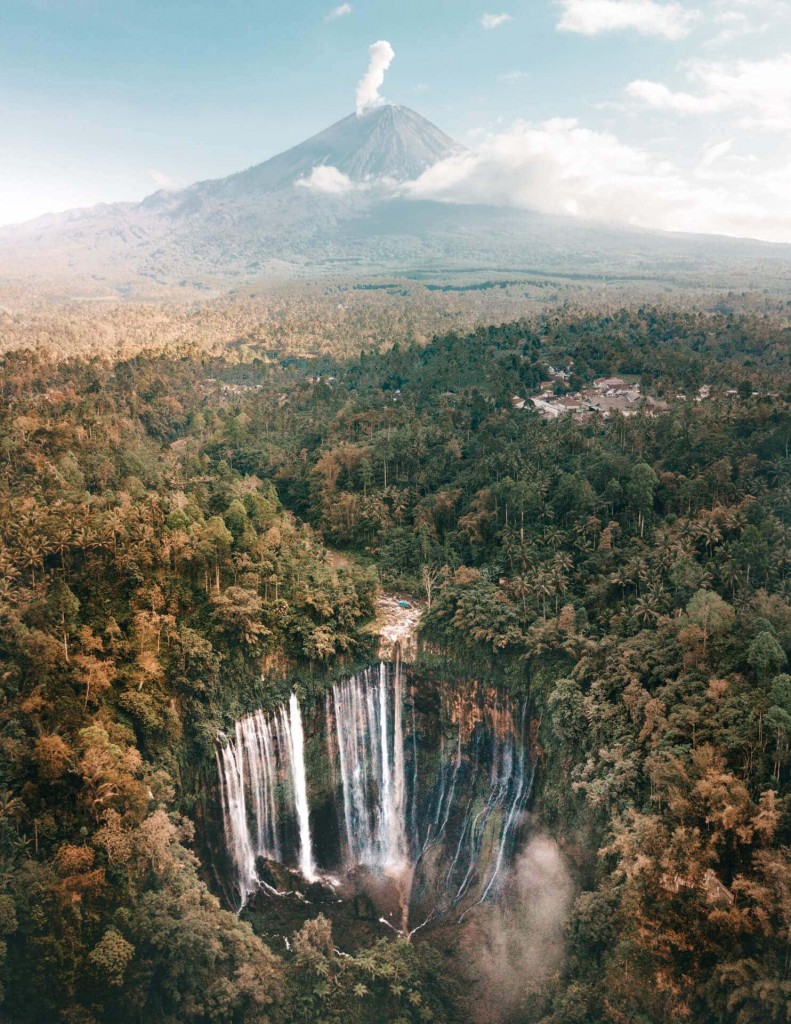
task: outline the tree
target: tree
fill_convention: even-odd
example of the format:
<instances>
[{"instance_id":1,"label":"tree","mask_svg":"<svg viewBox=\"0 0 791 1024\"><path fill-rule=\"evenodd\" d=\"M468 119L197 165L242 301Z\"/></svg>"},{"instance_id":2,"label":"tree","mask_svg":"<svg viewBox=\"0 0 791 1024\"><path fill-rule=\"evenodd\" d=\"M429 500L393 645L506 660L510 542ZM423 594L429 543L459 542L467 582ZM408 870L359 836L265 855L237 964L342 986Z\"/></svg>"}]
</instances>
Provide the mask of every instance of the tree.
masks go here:
<instances>
[{"instance_id":1,"label":"tree","mask_svg":"<svg viewBox=\"0 0 791 1024\"><path fill-rule=\"evenodd\" d=\"M78 680L85 689L85 702L86 708L91 701L97 703L105 692L111 688L116 675L114 665L110 659L100 659L90 654L76 654L72 660Z\"/></svg>"},{"instance_id":2,"label":"tree","mask_svg":"<svg viewBox=\"0 0 791 1024\"><path fill-rule=\"evenodd\" d=\"M644 463L637 463L633 468L626 488L627 496L632 507L637 513L640 536L643 537L647 517L653 510L655 497L655 489L658 483L658 479L652 467Z\"/></svg>"},{"instance_id":3,"label":"tree","mask_svg":"<svg viewBox=\"0 0 791 1024\"><path fill-rule=\"evenodd\" d=\"M234 499L229 505L224 515L224 521L235 541L239 541L245 532L249 525L247 511L243 502L238 499Z\"/></svg>"},{"instance_id":4,"label":"tree","mask_svg":"<svg viewBox=\"0 0 791 1024\"><path fill-rule=\"evenodd\" d=\"M784 674L776 676L772 683L769 694L769 706L764 718L764 724L775 737L775 748L773 774L775 780L779 785L781 768L788 759L789 747L791 743L791 676Z\"/></svg>"},{"instance_id":5,"label":"tree","mask_svg":"<svg viewBox=\"0 0 791 1024\"><path fill-rule=\"evenodd\" d=\"M229 558L231 546L233 542L233 536L226 526L222 518L218 516L212 516L198 532L196 536L196 543L198 552L205 560L207 564L213 566L215 577L215 593L220 594L220 565Z\"/></svg>"},{"instance_id":6,"label":"tree","mask_svg":"<svg viewBox=\"0 0 791 1024\"><path fill-rule=\"evenodd\" d=\"M421 567L421 581L426 595L427 611L431 611L433 593L437 583L441 580L444 570L441 568L424 563Z\"/></svg>"},{"instance_id":7,"label":"tree","mask_svg":"<svg viewBox=\"0 0 791 1024\"><path fill-rule=\"evenodd\" d=\"M256 648L260 643L261 639L271 632L262 621L263 603L257 592L237 586L231 586L224 593L214 595L212 599L212 618L225 631L251 648Z\"/></svg>"},{"instance_id":8,"label":"tree","mask_svg":"<svg viewBox=\"0 0 791 1024\"><path fill-rule=\"evenodd\" d=\"M784 651L774 634L767 631L762 631L754 638L748 647L746 659L748 664L760 679L764 679L779 671L786 663L787 659Z\"/></svg>"},{"instance_id":9,"label":"tree","mask_svg":"<svg viewBox=\"0 0 791 1024\"><path fill-rule=\"evenodd\" d=\"M578 683L569 679L560 679L555 684L547 700L553 730L572 754L577 748L585 730L584 697Z\"/></svg>"},{"instance_id":10,"label":"tree","mask_svg":"<svg viewBox=\"0 0 791 1024\"><path fill-rule=\"evenodd\" d=\"M89 959L100 976L109 985L118 987L123 985L126 971L135 954L135 948L114 928L109 928L104 934L99 942L89 955Z\"/></svg>"},{"instance_id":11,"label":"tree","mask_svg":"<svg viewBox=\"0 0 791 1024\"><path fill-rule=\"evenodd\" d=\"M735 621L735 613L732 607L713 591L701 589L696 592L686 606L686 613L690 622L699 627L702 636L704 655L710 636L723 633L731 629Z\"/></svg>"},{"instance_id":12,"label":"tree","mask_svg":"<svg viewBox=\"0 0 791 1024\"><path fill-rule=\"evenodd\" d=\"M73 755L73 751L60 735L54 734L41 736L37 739L34 749L34 755L38 765L38 770L42 779L50 783L55 782L62 778Z\"/></svg>"},{"instance_id":13,"label":"tree","mask_svg":"<svg viewBox=\"0 0 791 1024\"><path fill-rule=\"evenodd\" d=\"M53 619L58 625L61 631L64 654L66 662L70 660L68 643L69 633L75 629L77 621L77 617L80 607L80 601L61 577L57 577L54 582L47 600Z\"/></svg>"}]
</instances>

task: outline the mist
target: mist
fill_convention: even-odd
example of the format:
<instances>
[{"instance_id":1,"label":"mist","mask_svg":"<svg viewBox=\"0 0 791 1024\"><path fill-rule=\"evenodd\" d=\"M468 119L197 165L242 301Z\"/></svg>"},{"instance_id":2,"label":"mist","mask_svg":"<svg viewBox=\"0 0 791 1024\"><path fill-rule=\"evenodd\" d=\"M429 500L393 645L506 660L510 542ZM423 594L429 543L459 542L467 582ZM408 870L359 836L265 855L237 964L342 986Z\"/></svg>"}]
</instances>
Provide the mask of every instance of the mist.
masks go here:
<instances>
[{"instance_id":1,"label":"mist","mask_svg":"<svg viewBox=\"0 0 791 1024\"><path fill-rule=\"evenodd\" d=\"M466 961L466 973L475 986L474 1024L521 1024L526 1020L528 1009L538 1001L549 980L561 968L565 953L564 929L573 897L573 885L563 856L556 842L552 838L537 836L530 841L514 865L509 882L509 887L500 903L480 908L465 928L461 943L461 952Z\"/></svg>"}]
</instances>

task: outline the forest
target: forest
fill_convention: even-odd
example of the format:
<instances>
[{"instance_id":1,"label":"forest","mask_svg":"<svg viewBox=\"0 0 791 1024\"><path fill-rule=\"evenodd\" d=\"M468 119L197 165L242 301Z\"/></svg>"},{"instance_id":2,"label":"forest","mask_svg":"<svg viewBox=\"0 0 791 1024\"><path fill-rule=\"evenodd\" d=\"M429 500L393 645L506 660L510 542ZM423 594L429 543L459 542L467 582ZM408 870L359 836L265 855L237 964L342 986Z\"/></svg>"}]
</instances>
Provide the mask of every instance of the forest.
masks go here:
<instances>
[{"instance_id":1,"label":"forest","mask_svg":"<svg viewBox=\"0 0 791 1024\"><path fill-rule=\"evenodd\" d=\"M364 948L340 949L324 916L308 920L285 946L229 907L206 861L205 819L218 733L246 712L281 701L293 686L317 700L332 677L374 660L373 604L382 587L426 603L420 629L421 655L489 679L534 708L533 750L539 764L530 817L562 849L574 887L557 968L498 1019L507 1024L781 1024L791 1018L791 600L791 331L780 315L632 307L608 314L558 309L476 331L372 346L353 356L164 349L126 358L53 358L25 347L4 355L0 377L0 940L1 1020L13 1024L254 1024L478 1021L475 986L453 951L453 936L384 939ZM536 393L553 366L567 369L569 391L616 373L668 403L668 412L544 422L530 405L516 409L511 397Z\"/></svg>"}]
</instances>

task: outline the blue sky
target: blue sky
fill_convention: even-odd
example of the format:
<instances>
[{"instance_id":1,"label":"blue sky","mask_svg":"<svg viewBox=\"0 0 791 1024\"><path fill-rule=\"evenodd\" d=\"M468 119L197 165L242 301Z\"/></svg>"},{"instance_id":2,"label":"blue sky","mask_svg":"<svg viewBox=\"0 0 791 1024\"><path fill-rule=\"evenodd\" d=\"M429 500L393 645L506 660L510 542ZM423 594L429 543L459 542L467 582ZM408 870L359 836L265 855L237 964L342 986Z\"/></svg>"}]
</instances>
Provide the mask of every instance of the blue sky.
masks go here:
<instances>
[{"instance_id":1,"label":"blue sky","mask_svg":"<svg viewBox=\"0 0 791 1024\"><path fill-rule=\"evenodd\" d=\"M604 208L605 217L640 222L642 206L655 198L657 225L791 238L791 206L782 206L784 193L791 194L791 33L791 3L781 0L484 0L351 0L332 17L334 4L305 0L284 4L255 0L2 0L0 24L0 224L93 202L140 198L159 187L228 174L266 159L350 112L372 41L386 39L396 52L381 92L386 99L413 107L474 150L476 163L465 164L463 195L447 194L449 176L440 172L420 184L419 191L445 198L482 198L504 164L510 169L509 195L495 194L492 201L515 201L587 215L602 199L602 177L611 158L635 195L622 215ZM566 192L548 194L542 175L552 175L558 159ZM770 198L757 208L748 195L753 179ZM683 211L679 223L660 222L669 201Z\"/></svg>"}]
</instances>

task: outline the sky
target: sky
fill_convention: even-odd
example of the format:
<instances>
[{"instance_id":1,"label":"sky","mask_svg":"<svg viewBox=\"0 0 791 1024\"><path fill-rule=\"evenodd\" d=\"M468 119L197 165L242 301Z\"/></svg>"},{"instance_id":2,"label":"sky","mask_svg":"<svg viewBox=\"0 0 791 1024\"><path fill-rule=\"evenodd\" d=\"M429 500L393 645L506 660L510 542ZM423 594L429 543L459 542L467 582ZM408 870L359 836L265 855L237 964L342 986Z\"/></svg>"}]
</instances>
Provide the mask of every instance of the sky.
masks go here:
<instances>
[{"instance_id":1,"label":"sky","mask_svg":"<svg viewBox=\"0 0 791 1024\"><path fill-rule=\"evenodd\" d=\"M0 7L0 225L97 202L135 201L156 190L227 175L267 159L355 110L360 94L415 108L466 147L405 188L417 197L512 204L562 214L671 230L715 232L791 242L791 0L352 0L342 3L301 0L285 5L264 0L33 0L2 0ZM369 69L369 48L377 42L377 64Z\"/></svg>"}]
</instances>

